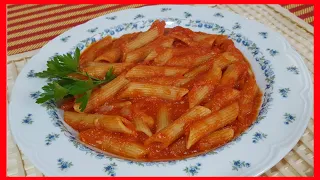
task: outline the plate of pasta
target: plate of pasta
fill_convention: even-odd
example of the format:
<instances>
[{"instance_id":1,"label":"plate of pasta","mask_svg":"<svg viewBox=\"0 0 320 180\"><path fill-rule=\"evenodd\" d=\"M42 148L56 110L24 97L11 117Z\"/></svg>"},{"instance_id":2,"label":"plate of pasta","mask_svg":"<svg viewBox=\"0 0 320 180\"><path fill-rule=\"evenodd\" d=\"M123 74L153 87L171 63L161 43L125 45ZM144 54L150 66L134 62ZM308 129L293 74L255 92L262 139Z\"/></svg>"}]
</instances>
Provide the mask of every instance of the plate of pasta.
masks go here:
<instances>
[{"instance_id":1,"label":"plate of pasta","mask_svg":"<svg viewBox=\"0 0 320 180\"><path fill-rule=\"evenodd\" d=\"M312 113L312 85L309 73L301 57L282 36L259 23L220 9L198 6L159 5L121 11L101 16L76 27L58 36L42 48L28 63L21 72L13 89L9 109L10 126L15 140L22 151L39 170L47 176L257 176L273 166L290 151L300 138L306 127Z\"/></svg>"}]
</instances>

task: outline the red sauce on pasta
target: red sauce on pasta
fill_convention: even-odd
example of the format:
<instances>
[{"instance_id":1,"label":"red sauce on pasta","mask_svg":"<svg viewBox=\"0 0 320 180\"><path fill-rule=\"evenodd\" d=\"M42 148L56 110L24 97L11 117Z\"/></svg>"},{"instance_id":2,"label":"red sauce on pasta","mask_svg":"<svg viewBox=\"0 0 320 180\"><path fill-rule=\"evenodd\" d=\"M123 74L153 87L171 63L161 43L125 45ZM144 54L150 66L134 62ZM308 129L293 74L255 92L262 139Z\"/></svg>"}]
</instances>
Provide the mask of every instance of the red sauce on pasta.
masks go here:
<instances>
[{"instance_id":1,"label":"red sauce on pasta","mask_svg":"<svg viewBox=\"0 0 320 180\"><path fill-rule=\"evenodd\" d=\"M163 129L157 132L159 115L159 111L163 106L167 109L169 125L190 111L190 99L189 94L183 95L181 99L176 100L168 99L161 97L145 95L145 92L139 89L131 91L128 98L121 98L122 93L131 85L127 85L122 88L111 98L105 101L104 105L96 107L90 114L95 114L121 116L127 120L123 124L136 133L130 134L108 131L98 128L93 128L86 130L80 132L80 140L87 144L102 150L107 151L111 148L103 142L112 144L114 141L119 143L121 153L113 149L111 153L116 154L124 158L143 161L173 160L186 158L210 151L236 138L243 132L256 120L262 99L262 94L260 90L255 89L256 83L248 84L248 82L255 82L250 66L239 50L235 47L232 41L223 36L200 33L196 33L188 29L180 27L165 30L165 36L173 37L174 40L170 48L173 50L174 55L162 66L183 67L189 68L187 73L194 71L202 65L206 64L211 67L200 71L187 82L176 85L186 79L184 75L166 76L165 71L153 77L126 77L131 82L136 82L154 85L162 85L170 88L163 90L164 95L170 97L174 92L173 87L183 88L188 90L188 92L195 91L195 98L197 98L197 92L207 85L210 90L206 91L206 95L196 106L208 107L206 108L212 112L200 118L195 118L183 125L183 132L171 143L166 148L159 142L155 141L146 145L146 141L150 138L147 134L136 129L135 118L142 116L148 116L152 118L154 122L143 122L150 130L153 136L158 135L158 138L167 138L167 135L161 133ZM239 104L239 113L236 119L230 123L207 134L204 138L203 143L209 143L209 136L215 137L214 133L227 128L226 132L232 132L232 136L229 138L222 136L219 142L219 138L205 149L199 144L201 140L195 143L188 149L187 144L190 131L195 122L201 121L229 106L235 102ZM239 74L230 74L230 77L235 78L235 82L231 84L226 79L226 86L221 85L221 79L212 86L212 80L207 77L213 66L217 66L221 73L220 79L227 78L225 74L232 63L217 65L224 52L229 52L237 61L249 65L245 66L241 65L237 66ZM138 148L145 148L146 153L137 158L135 155L125 155L128 150L124 149L123 144ZM238 98L233 101L228 101L229 94L223 95L223 92L231 89L234 89L235 94ZM62 104L61 108L68 111L71 110L74 102L70 100ZM154 67L152 60L147 62L142 60L149 55L145 55L142 59L134 62L135 66L141 64L146 64ZM216 36L210 47L203 47L202 42L209 41L211 36ZM208 53L211 53L210 58L203 60L198 58ZM146 45L138 48L142 49L136 56L142 56L145 52L143 49ZM158 55L166 51L167 47L157 51ZM120 58L117 63L125 61L124 53L121 60ZM148 51L150 55L155 47L153 44L151 50ZM214 107L210 107L210 101L214 101ZM124 41L121 46L125 46L128 41ZM199 60L200 64L195 64L195 60ZM123 73L130 71L130 69L126 69ZM196 37L201 40L195 41ZM254 97L249 97L251 93ZM246 99L251 101L246 103ZM219 137L219 132L215 135ZM214 108L219 109L215 112Z\"/></svg>"}]
</instances>

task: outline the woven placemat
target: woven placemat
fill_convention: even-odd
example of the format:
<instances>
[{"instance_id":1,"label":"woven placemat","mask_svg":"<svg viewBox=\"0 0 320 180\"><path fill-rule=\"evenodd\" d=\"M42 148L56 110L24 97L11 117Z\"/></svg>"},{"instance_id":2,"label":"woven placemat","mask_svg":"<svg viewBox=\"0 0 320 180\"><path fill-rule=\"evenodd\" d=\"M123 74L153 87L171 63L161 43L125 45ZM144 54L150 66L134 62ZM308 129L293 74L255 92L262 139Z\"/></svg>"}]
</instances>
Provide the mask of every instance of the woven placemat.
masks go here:
<instances>
[{"instance_id":1,"label":"woven placemat","mask_svg":"<svg viewBox=\"0 0 320 180\"><path fill-rule=\"evenodd\" d=\"M314 62L313 56L314 52L313 27L298 18L287 10L278 5L216 5L217 8L228 10L254 20L262 23L283 35L289 42L303 57L304 61L310 72L313 82ZM262 176L313 176L314 172L314 121L312 117L307 128L300 140L292 150L278 163L274 167L262 174ZM8 141L8 150L7 173L8 176L43 176L41 172L35 168L19 149L14 142L8 129L7 135ZM23 67L27 62L36 52L30 52L22 57L15 56L15 60L8 56L7 67L8 76L7 79L7 92L8 100L16 78Z\"/></svg>"}]
</instances>

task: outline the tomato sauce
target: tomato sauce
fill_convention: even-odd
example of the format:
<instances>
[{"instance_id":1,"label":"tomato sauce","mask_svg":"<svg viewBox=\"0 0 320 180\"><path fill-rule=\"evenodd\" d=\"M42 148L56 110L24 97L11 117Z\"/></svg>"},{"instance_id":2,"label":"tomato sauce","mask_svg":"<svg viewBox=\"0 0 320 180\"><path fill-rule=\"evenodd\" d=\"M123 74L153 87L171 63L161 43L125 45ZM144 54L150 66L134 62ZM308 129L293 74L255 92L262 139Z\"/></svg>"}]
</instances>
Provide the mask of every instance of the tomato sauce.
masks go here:
<instances>
[{"instance_id":1,"label":"tomato sauce","mask_svg":"<svg viewBox=\"0 0 320 180\"><path fill-rule=\"evenodd\" d=\"M166 106L168 109L170 120L172 123L189 110L189 104L188 95L184 96L181 100L173 101L165 100L160 98L152 97L144 97L140 94L135 94L137 98L123 99L118 98L118 95L124 90L120 90L120 92L111 99L106 102L104 109L98 108L91 113L96 113L108 115L120 115L132 122L134 114L137 113L142 112L153 118L156 122L158 112L161 106ZM214 149L228 142L222 143L204 151L201 151L197 143L189 149L186 148L187 136L184 135L163 150L158 143L154 143L146 147L148 154L142 158L137 160L149 161L170 160L182 159L188 157L198 155ZM188 59L180 62L183 62L181 66L192 67L192 60L199 56L199 54L207 53L209 49L202 49L200 44L192 43L192 36L196 33L185 28L177 27L179 28L166 29L166 33L174 37L178 37L178 39L174 41L173 45L176 50L178 56L182 58L188 56ZM255 96L252 104L252 108L245 118L241 123L237 120L225 127L231 127L235 133L233 139L237 138L244 131L255 121L258 115L258 111L261 105L262 97L262 93L259 91ZM242 59L243 56L239 50L235 48L232 41L224 37L218 39L213 45L210 51L216 54L209 61L214 62L217 56L226 51L230 51ZM136 136L132 136L116 133L115 136L120 137L118 141L133 141L143 145L149 137L145 134L139 131ZM248 71L242 72L232 88L239 90L241 92L249 76ZM198 75L188 83L180 87L185 88L191 91L205 76L208 71L205 71ZM100 140L101 132L96 134L82 135L82 139L86 139L86 143L99 148L99 144L91 143ZM200 105L204 106L207 102L211 101L214 95L230 87L222 87L217 85ZM144 78L133 78L129 80L133 82L136 81L153 84L157 84L157 82L149 80L149 76ZM125 101L130 101L132 104L124 107L112 107L112 104ZM69 110L72 105L72 101L68 101L61 107L66 110ZM195 45L191 48L198 49L201 51L183 51L183 49L188 49L190 44ZM169 77L159 76L159 81L167 79ZM155 134L156 129L155 126L151 128L152 133ZM246 60L242 61L249 65L243 68L250 68L249 64ZM186 132L188 128L189 124L185 128ZM143 62L139 62L138 64L143 64ZM223 74L225 70L224 68L222 74ZM174 63L180 63L175 61Z\"/></svg>"}]
</instances>

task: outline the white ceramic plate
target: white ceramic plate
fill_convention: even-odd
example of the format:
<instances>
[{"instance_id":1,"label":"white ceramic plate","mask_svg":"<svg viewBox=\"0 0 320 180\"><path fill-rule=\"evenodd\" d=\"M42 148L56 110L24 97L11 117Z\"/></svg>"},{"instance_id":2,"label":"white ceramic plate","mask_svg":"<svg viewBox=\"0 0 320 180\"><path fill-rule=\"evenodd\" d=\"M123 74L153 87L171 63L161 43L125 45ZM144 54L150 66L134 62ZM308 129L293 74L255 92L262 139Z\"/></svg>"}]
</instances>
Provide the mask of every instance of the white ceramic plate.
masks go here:
<instances>
[{"instance_id":1,"label":"white ceramic plate","mask_svg":"<svg viewBox=\"0 0 320 180\"><path fill-rule=\"evenodd\" d=\"M141 8L127 10L105 15L78 26L64 33L48 43L29 62L24 68L17 79L13 90L9 109L10 123L13 135L20 148L37 168L47 176L184 176L188 175L213 176L254 176L259 175L273 166L285 156L295 145L303 133L309 121L313 107L313 103L311 80L307 69L301 57L282 36L259 23L244 18L229 12L209 7L179 6L149 6ZM76 47L83 48L107 35L118 37L127 33L147 30L155 19L164 19L169 27L180 26L187 27L195 31L202 31L207 33L226 34L232 38L237 46L250 61L260 87L264 93L262 106L256 122L250 129L234 141L210 153L197 157L179 161L147 163L139 163L108 157L84 146L74 139L63 124L62 111L56 109L54 103L48 103L43 106L36 104L35 100L39 94L42 86L46 84L46 80L34 77L34 73L46 69L46 61L57 53L62 54L73 51Z\"/></svg>"}]
</instances>

